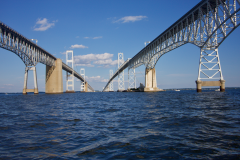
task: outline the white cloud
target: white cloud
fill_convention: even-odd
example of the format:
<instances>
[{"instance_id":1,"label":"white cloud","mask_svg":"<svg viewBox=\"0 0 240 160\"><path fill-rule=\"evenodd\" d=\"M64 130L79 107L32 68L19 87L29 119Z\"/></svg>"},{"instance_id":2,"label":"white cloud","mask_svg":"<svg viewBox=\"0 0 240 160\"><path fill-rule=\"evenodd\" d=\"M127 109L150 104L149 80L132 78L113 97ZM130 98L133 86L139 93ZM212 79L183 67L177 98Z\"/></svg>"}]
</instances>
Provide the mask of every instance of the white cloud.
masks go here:
<instances>
[{"instance_id":1,"label":"white cloud","mask_svg":"<svg viewBox=\"0 0 240 160\"><path fill-rule=\"evenodd\" d=\"M117 65L118 64L118 60L112 61L112 59L107 59L103 60L99 60L94 62L94 64L103 65Z\"/></svg>"},{"instance_id":2,"label":"white cloud","mask_svg":"<svg viewBox=\"0 0 240 160\"><path fill-rule=\"evenodd\" d=\"M89 82L106 82L104 83L108 82L108 79L105 79L100 76L97 76L93 77L95 76L91 77L86 76L86 80Z\"/></svg>"},{"instance_id":3,"label":"white cloud","mask_svg":"<svg viewBox=\"0 0 240 160\"><path fill-rule=\"evenodd\" d=\"M65 55L66 54L66 50L65 52L60 52L60 53Z\"/></svg>"},{"instance_id":4,"label":"white cloud","mask_svg":"<svg viewBox=\"0 0 240 160\"><path fill-rule=\"evenodd\" d=\"M115 23L119 23L117 22L121 23L125 23L139 21L143 19L147 18L147 16L126 16L124 17L119 19L115 21L113 22Z\"/></svg>"},{"instance_id":5,"label":"white cloud","mask_svg":"<svg viewBox=\"0 0 240 160\"><path fill-rule=\"evenodd\" d=\"M84 39L101 39L102 37L103 36L99 36L97 37L92 37L94 38L88 37L84 37Z\"/></svg>"},{"instance_id":6,"label":"white cloud","mask_svg":"<svg viewBox=\"0 0 240 160\"><path fill-rule=\"evenodd\" d=\"M101 36L97 37L92 38L94 39L99 39L103 37Z\"/></svg>"},{"instance_id":7,"label":"white cloud","mask_svg":"<svg viewBox=\"0 0 240 160\"><path fill-rule=\"evenodd\" d=\"M193 74L170 74L166 76L175 77L186 77L193 76Z\"/></svg>"},{"instance_id":8,"label":"white cloud","mask_svg":"<svg viewBox=\"0 0 240 160\"><path fill-rule=\"evenodd\" d=\"M45 31L50 28L54 26L57 21L57 20L50 23L48 21L46 18L41 19L39 18L36 23L34 27L34 31Z\"/></svg>"},{"instance_id":9,"label":"white cloud","mask_svg":"<svg viewBox=\"0 0 240 160\"><path fill-rule=\"evenodd\" d=\"M4 86L15 86L12 84L4 84Z\"/></svg>"},{"instance_id":10,"label":"white cloud","mask_svg":"<svg viewBox=\"0 0 240 160\"><path fill-rule=\"evenodd\" d=\"M71 47L71 49L78 48L89 48L87 46L75 44L76 45L71 45L70 49Z\"/></svg>"},{"instance_id":11,"label":"white cloud","mask_svg":"<svg viewBox=\"0 0 240 160\"><path fill-rule=\"evenodd\" d=\"M107 53L103 53L105 54L92 54L82 55L74 56L74 62L76 66L83 66L94 67L94 65L92 64L100 65L100 67L107 67L112 66L117 64L117 60L114 61L112 60L113 54Z\"/></svg>"}]
</instances>

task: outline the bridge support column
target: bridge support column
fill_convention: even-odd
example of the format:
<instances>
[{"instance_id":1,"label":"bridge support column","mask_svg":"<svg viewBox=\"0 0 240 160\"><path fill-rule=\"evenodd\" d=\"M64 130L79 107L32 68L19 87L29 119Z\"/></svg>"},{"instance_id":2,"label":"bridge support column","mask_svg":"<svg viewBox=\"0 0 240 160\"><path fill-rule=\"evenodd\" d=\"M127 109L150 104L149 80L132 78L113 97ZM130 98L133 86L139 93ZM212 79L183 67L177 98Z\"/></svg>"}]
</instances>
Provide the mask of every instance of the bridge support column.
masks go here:
<instances>
[{"instance_id":1,"label":"bridge support column","mask_svg":"<svg viewBox=\"0 0 240 160\"><path fill-rule=\"evenodd\" d=\"M145 74L145 85L144 92L153 92L162 91L162 90L157 88L156 73L155 68L151 69L147 69L146 67Z\"/></svg>"},{"instance_id":2,"label":"bridge support column","mask_svg":"<svg viewBox=\"0 0 240 160\"><path fill-rule=\"evenodd\" d=\"M220 86L220 91L223 92L225 91L225 80L213 81L205 81L197 80L196 82L197 88L197 92L201 92L202 91L202 87L205 86Z\"/></svg>"},{"instance_id":3,"label":"bridge support column","mask_svg":"<svg viewBox=\"0 0 240 160\"><path fill-rule=\"evenodd\" d=\"M218 51L218 48L201 48L200 58L199 67L198 79L196 82L197 88L197 92L201 92L203 86L220 86L220 91L225 91L225 81L223 78L220 62ZM218 81L201 81L201 79L205 79L209 80L216 79L221 79Z\"/></svg>"},{"instance_id":4,"label":"bridge support column","mask_svg":"<svg viewBox=\"0 0 240 160\"><path fill-rule=\"evenodd\" d=\"M38 93L37 80L36 67L34 66L32 67L27 67L25 68L25 72L24 83L23 94L27 94L29 92L34 92L34 94L38 94L39 92ZM34 82L34 89L27 89L28 72L30 70L34 71L33 72Z\"/></svg>"},{"instance_id":5,"label":"bridge support column","mask_svg":"<svg viewBox=\"0 0 240 160\"><path fill-rule=\"evenodd\" d=\"M54 94L63 93L63 87L62 70L62 61L61 59L57 59L55 62L55 66L46 66L46 80L45 89L45 93L50 94Z\"/></svg>"},{"instance_id":6,"label":"bridge support column","mask_svg":"<svg viewBox=\"0 0 240 160\"><path fill-rule=\"evenodd\" d=\"M88 84L89 83L85 82L84 89L85 92L88 92Z\"/></svg>"}]
</instances>

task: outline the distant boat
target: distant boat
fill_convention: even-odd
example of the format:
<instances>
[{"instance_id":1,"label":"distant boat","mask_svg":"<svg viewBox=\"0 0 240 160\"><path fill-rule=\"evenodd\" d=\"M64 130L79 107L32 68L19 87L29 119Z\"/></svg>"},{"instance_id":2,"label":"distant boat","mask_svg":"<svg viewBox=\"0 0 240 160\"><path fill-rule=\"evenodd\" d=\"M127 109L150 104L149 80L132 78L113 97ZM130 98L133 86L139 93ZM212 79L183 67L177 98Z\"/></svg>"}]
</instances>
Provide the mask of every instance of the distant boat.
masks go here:
<instances>
[{"instance_id":1,"label":"distant boat","mask_svg":"<svg viewBox=\"0 0 240 160\"><path fill-rule=\"evenodd\" d=\"M5 95L8 95L8 93L5 93Z\"/></svg>"},{"instance_id":2,"label":"distant boat","mask_svg":"<svg viewBox=\"0 0 240 160\"><path fill-rule=\"evenodd\" d=\"M176 89L175 91L181 91L177 89Z\"/></svg>"},{"instance_id":3,"label":"distant boat","mask_svg":"<svg viewBox=\"0 0 240 160\"><path fill-rule=\"evenodd\" d=\"M215 91L220 91L220 89L216 89Z\"/></svg>"}]
</instances>

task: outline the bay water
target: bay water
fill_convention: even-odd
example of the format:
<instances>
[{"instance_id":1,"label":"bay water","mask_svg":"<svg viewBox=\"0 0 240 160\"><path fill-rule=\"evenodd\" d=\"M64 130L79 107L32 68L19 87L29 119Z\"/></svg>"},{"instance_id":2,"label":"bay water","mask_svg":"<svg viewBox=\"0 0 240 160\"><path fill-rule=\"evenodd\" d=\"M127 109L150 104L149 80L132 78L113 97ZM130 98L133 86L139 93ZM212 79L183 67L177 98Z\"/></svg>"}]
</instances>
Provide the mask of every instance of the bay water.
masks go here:
<instances>
[{"instance_id":1,"label":"bay water","mask_svg":"<svg viewBox=\"0 0 240 160\"><path fill-rule=\"evenodd\" d=\"M41 93L37 95L29 94L28 95L5 93L0 94L0 159L240 159L240 88L226 88L226 92L217 92L214 90L210 90L198 93L194 90L169 91L152 93L138 92L104 92L86 93L52 94Z\"/></svg>"}]
</instances>

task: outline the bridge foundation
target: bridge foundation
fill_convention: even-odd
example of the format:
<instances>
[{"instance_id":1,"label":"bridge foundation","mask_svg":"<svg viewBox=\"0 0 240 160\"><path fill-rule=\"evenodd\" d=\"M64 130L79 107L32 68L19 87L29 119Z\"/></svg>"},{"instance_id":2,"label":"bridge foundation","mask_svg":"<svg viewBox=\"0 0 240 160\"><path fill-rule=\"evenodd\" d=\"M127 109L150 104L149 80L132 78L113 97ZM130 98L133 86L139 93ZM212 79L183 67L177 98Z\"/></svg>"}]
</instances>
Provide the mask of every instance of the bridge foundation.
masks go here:
<instances>
[{"instance_id":1,"label":"bridge foundation","mask_svg":"<svg viewBox=\"0 0 240 160\"><path fill-rule=\"evenodd\" d=\"M145 85L144 92L153 92L162 91L162 90L157 88L156 73L155 68L151 69L147 69L146 67L145 74Z\"/></svg>"},{"instance_id":2,"label":"bridge foundation","mask_svg":"<svg viewBox=\"0 0 240 160\"><path fill-rule=\"evenodd\" d=\"M220 91L223 92L225 91L225 80L213 81L205 81L197 80L196 82L197 92L201 92L202 91L202 87L205 86L220 86Z\"/></svg>"},{"instance_id":3,"label":"bridge foundation","mask_svg":"<svg viewBox=\"0 0 240 160\"><path fill-rule=\"evenodd\" d=\"M61 59L57 59L55 62L55 66L47 66L46 64L46 80L45 89L45 93L50 94L56 94L63 93L63 86L62 69L62 61Z\"/></svg>"},{"instance_id":4,"label":"bridge foundation","mask_svg":"<svg viewBox=\"0 0 240 160\"><path fill-rule=\"evenodd\" d=\"M38 94L39 92L38 93L37 80L36 68L35 66L33 67L27 67L25 68L25 72L24 83L23 94L27 94L29 92L34 92L34 94ZM28 72L30 70L34 71L33 72L34 82L34 89L27 89Z\"/></svg>"}]
</instances>

